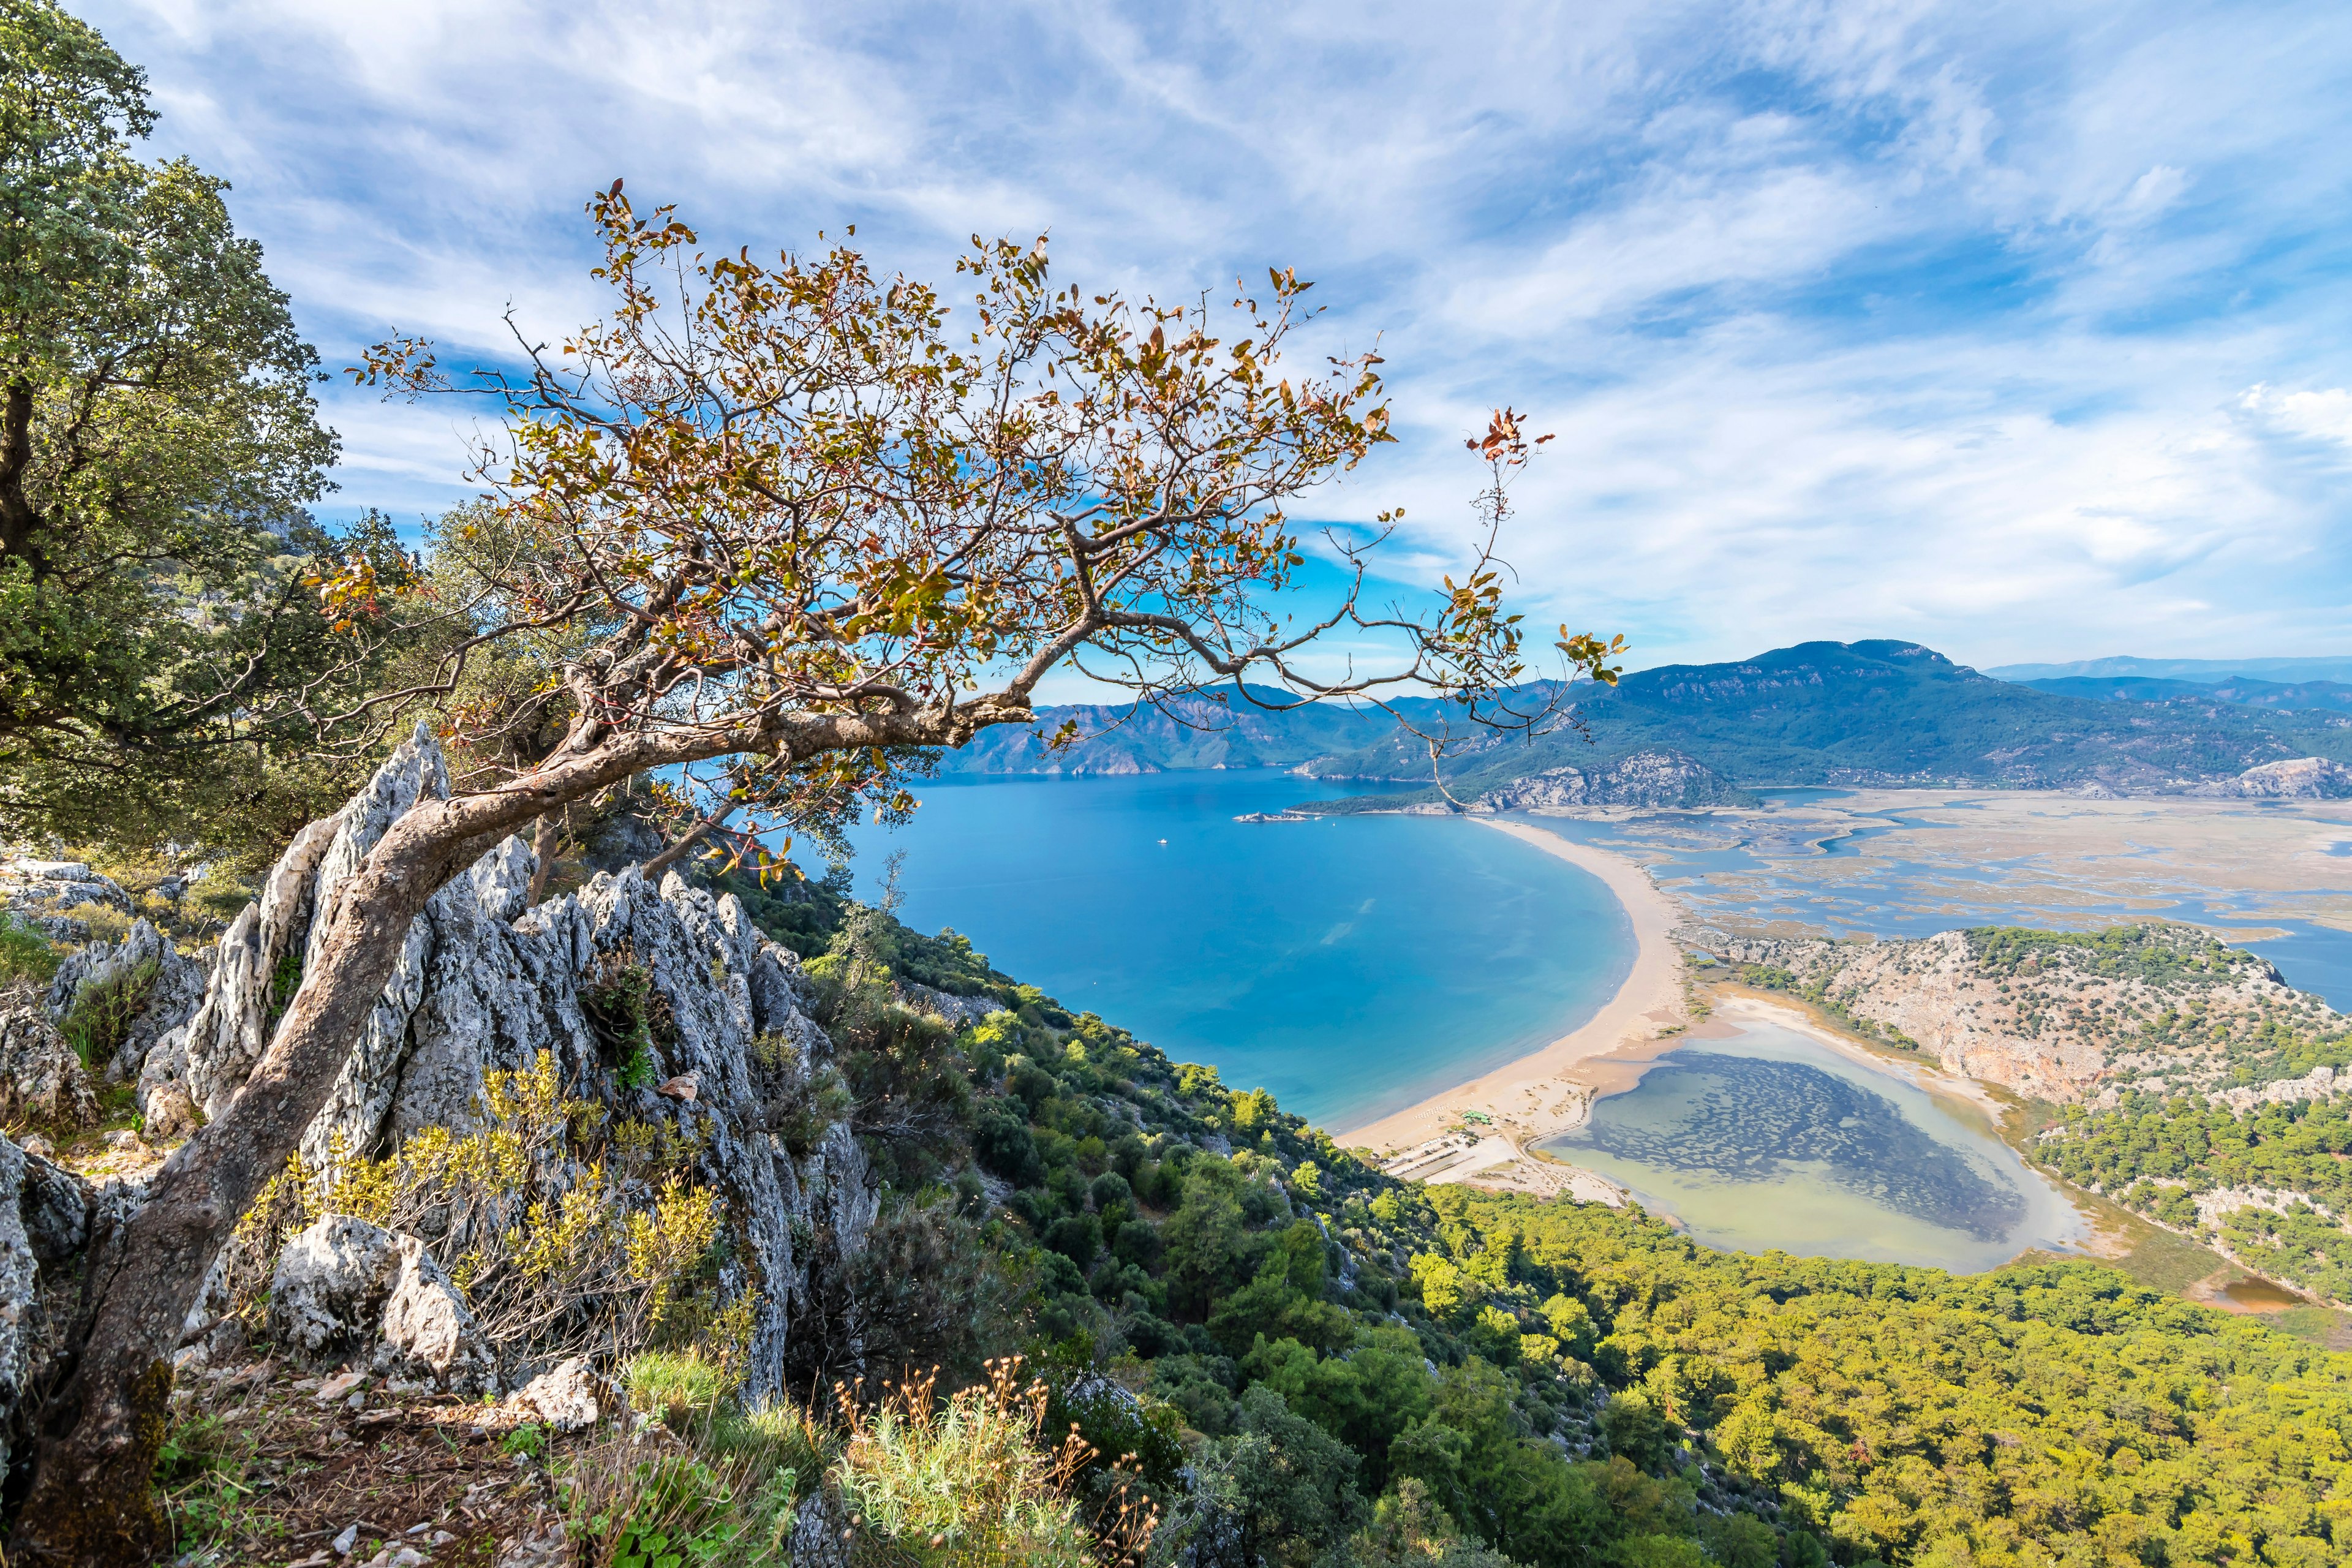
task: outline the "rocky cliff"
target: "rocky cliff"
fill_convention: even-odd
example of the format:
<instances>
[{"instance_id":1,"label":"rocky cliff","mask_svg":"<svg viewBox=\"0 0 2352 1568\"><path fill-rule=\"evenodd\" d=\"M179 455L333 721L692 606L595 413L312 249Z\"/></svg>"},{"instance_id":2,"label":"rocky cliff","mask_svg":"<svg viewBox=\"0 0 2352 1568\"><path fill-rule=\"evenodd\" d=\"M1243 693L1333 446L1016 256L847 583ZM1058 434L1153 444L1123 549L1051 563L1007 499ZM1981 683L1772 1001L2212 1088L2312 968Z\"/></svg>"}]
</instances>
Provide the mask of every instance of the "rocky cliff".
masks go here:
<instances>
[{"instance_id":1,"label":"rocky cliff","mask_svg":"<svg viewBox=\"0 0 2352 1568\"><path fill-rule=\"evenodd\" d=\"M488 1073L529 1068L544 1054L558 1068L564 1095L677 1135L693 1149L691 1176L723 1199L722 1290L753 1304L745 1393L755 1401L778 1390L795 1305L811 1289L811 1271L857 1254L877 1215L876 1184L846 1120L807 1129L803 1090L830 1060L831 1042L814 1018L814 991L796 955L761 934L734 897L715 897L671 873L656 888L631 866L536 907L525 907L534 858L521 840L509 837L436 895L413 923L395 972L302 1146L313 1163L386 1152L427 1127L469 1125ZM159 1146L195 1132L236 1097L261 1056L314 950L313 916L402 813L449 788L438 749L421 729L339 814L303 829L268 876L260 898L234 921L207 967L177 955L147 927L122 944L96 944L70 962L47 1002L52 1018L65 1017L85 989L131 967L152 965L142 1007L106 1076L136 1085L149 1142ZM127 1212L144 1190L136 1181L100 1189L0 1139L0 1426L22 1425L15 1396L37 1377L57 1317L40 1303L72 1287L97 1215ZM602 994L625 970L663 1025L637 1045L645 1058L620 1064L596 1020ZM939 996L929 1010L970 1012L971 999ZM797 1155L778 1131L795 1115Z\"/></svg>"}]
</instances>

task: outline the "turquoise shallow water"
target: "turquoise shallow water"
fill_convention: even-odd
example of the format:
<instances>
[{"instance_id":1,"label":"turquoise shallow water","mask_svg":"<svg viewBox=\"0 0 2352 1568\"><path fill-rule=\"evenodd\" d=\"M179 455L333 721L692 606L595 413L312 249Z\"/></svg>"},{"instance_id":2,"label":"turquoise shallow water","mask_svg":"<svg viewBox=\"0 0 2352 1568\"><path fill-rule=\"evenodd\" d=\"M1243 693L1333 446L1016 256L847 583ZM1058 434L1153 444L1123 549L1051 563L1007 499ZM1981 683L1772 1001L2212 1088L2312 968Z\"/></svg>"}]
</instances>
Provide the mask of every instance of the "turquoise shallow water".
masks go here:
<instances>
[{"instance_id":1,"label":"turquoise shallow water","mask_svg":"<svg viewBox=\"0 0 2352 1568\"><path fill-rule=\"evenodd\" d=\"M1696 1239L1719 1247L1919 1264L1969 1273L1999 1266L2029 1247L2063 1248L2081 1239L2084 1221L2061 1194L2001 1142L1974 1107L1926 1093L1902 1076L1874 1068L1784 1027L1745 1022L1731 1038L1694 1040L1658 1058L1633 1089L1597 1101L1588 1125L1544 1142L1542 1149L1616 1180L1655 1213L1670 1216Z\"/></svg>"},{"instance_id":2,"label":"turquoise shallow water","mask_svg":"<svg viewBox=\"0 0 2352 1568\"><path fill-rule=\"evenodd\" d=\"M1591 1017L1629 973L1635 946L1624 912L1597 879L1508 837L1464 819L1381 816L1250 825L1233 818L1317 796L1358 794L1275 772L1190 772L1123 778L957 781L926 784L911 825L856 834L860 896L871 896L890 850L906 849L901 918L919 930L957 929L1002 970L1129 1030L1178 1059L1213 1063L1233 1088L1267 1088L1284 1107L1337 1130L1360 1124L1539 1047Z\"/></svg>"}]
</instances>

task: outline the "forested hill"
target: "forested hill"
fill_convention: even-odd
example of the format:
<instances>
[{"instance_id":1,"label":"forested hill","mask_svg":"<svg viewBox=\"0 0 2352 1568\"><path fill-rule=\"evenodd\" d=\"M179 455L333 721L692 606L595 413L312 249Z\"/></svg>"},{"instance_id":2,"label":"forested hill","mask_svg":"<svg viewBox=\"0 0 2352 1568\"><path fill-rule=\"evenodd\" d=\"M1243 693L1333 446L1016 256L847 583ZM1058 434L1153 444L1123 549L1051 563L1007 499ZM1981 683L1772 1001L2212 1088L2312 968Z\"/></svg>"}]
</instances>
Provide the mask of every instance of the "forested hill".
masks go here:
<instances>
[{"instance_id":1,"label":"forested hill","mask_svg":"<svg viewBox=\"0 0 2352 1568\"><path fill-rule=\"evenodd\" d=\"M1614 689L1587 688L1581 708L1591 738L1562 732L1533 742L1480 734L1452 765L1450 784L1462 799L1569 769L1592 782L1591 799L1606 798L1601 778L1627 758L1675 763L1682 790L1696 798L1773 784L1909 784L2162 790L2225 784L2257 765L2305 756L2352 763L2352 719L2337 712L2280 709L2191 692L2159 702L2106 700L1994 679L1911 642L1807 643L1727 664L1666 666L1629 675ZM1201 766L1287 766L1325 777L1426 778L1426 748L1379 710L1315 710L1270 714L1234 700L1221 705L1198 700L1176 718L1150 712L1118 725L1121 709L1046 710L1042 731L1071 719L1090 740L1052 755L1030 734L992 732L945 763L950 772L1132 773Z\"/></svg>"}]
</instances>

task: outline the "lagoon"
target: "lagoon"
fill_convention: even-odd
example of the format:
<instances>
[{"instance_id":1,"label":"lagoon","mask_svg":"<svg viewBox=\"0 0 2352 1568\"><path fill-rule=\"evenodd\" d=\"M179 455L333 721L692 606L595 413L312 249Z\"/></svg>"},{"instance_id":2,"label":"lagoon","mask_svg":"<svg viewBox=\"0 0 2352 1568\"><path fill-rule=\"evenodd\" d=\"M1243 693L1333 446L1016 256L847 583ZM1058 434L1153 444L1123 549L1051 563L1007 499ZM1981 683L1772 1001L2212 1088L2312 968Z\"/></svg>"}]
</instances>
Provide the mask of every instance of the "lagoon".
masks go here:
<instances>
[{"instance_id":1,"label":"lagoon","mask_svg":"<svg viewBox=\"0 0 2352 1568\"><path fill-rule=\"evenodd\" d=\"M952 926L1002 970L1183 1059L1212 1064L1232 1088L1267 1088L1283 1107L1326 1126L1357 1126L1541 1047L1589 1019L1624 981L1635 952L1626 914L1598 879L1554 858L1461 818L1370 816L1250 824L1234 818L1307 799L1365 792L1360 781L1329 786L1278 771L1186 772L1107 778L1017 778L926 783L914 820L901 828L865 827L854 835L860 897L874 897L891 852L904 849L901 918L919 931Z\"/></svg>"},{"instance_id":2,"label":"lagoon","mask_svg":"<svg viewBox=\"0 0 2352 1568\"><path fill-rule=\"evenodd\" d=\"M1538 1144L1543 1152L1604 1174L1699 1241L1720 1248L1927 1265L1966 1273L1998 1267L2029 1248L2064 1248L2081 1241L2084 1222L2062 1195L2005 1145L1974 1105L1927 1091L1896 1071L1868 1066L1780 1024L1742 1019L1716 1037L1693 1039L1654 1058L1632 1089L1597 1100L1587 1124Z\"/></svg>"}]
</instances>

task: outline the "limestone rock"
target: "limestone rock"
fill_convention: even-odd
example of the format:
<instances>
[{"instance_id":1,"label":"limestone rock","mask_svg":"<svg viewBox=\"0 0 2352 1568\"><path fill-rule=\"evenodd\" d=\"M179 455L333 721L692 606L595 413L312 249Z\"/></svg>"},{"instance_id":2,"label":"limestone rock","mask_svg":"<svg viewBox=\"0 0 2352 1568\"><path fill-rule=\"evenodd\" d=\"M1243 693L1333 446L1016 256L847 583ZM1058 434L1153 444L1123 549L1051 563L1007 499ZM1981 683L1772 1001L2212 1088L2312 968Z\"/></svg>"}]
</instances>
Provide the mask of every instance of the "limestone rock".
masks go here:
<instances>
[{"instance_id":1,"label":"limestone rock","mask_svg":"<svg viewBox=\"0 0 2352 1568\"><path fill-rule=\"evenodd\" d=\"M381 1318L382 1342L371 1364L391 1376L427 1379L442 1390L491 1396L499 1384L498 1364L467 1302L441 1267L415 1237L396 1237L396 1257Z\"/></svg>"},{"instance_id":2,"label":"limestone rock","mask_svg":"<svg viewBox=\"0 0 2352 1568\"><path fill-rule=\"evenodd\" d=\"M313 1360L374 1345L371 1368L386 1375L425 1378L446 1390L488 1394L497 1389L497 1366L472 1313L446 1273L416 1237L391 1231L350 1215L327 1215L288 1241L278 1260L271 1283L269 1329L276 1342Z\"/></svg>"},{"instance_id":3,"label":"limestone rock","mask_svg":"<svg viewBox=\"0 0 2352 1568\"><path fill-rule=\"evenodd\" d=\"M0 1139L0 1469L28 1437L34 1394L43 1386L66 1330L73 1321L79 1296L79 1264L92 1233L93 1196L89 1188L70 1173Z\"/></svg>"},{"instance_id":4,"label":"limestone rock","mask_svg":"<svg viewBox=\"0 0 2352 1568\"><path fill-rule=\"evenodd\" d=\"M2274 761L2246 769L2235 779L2196 787L2189 793L2237 798L2311 799L2340 799L2352 797L2352 769L2334 761L2315 756Z\"/></svg>"},{"instance_id":5,"label":"limestone rock","mask_svg":"<svg viewBox=\"0 0 2352 1568\"><path fill-rule=\"evenodd\" d=\"M729 1228L719 1289L757 1300L744 1393L755 1401L781 1391L787 1315L808 1285L793 1236L824 1237L848 1254L863 1242L879 1200L848 1127L832 1129L799 1161L771 1134L777 1105L800 1091L833 1047L812 1016L815 993L793 952L765 938L736 899L714 896L672 871L655 886L634 864L598 876L580 890L527 908L535 858L520 838L507 838L433 897L408 930L393 975L301 1146L317 1162L337 1142L350 1154L381 1155L425 1128L471 1124L488 1073L528 1068L546 1052L569 1094L598 1099L615 1113L694 1134L694 1180L719 1192ZM429 731L404 741L351 804L299 834L222 941L201 1005L185 1027L161 1036L139 1068L140 1093L152 1136L184 1130L225 1108L252 1073L317 937L312 917L402 812L447 793L446 771ZM615 964L634 965L661 1002L666 1021L642 1088L619 1084L583 1001ZM306 1253L289 1258L295 1291L284 1312L294 1342L341 1343L358 1326L324 1282L342 1263ZM692 1081L694 1098L656 1093L653 1084ZM971 999L942 998L938 1006L966 1010Z\"/></svg>"},{"instance_id":6,"label":"limestone rock","mask_svg":"<svg viewBox=\"0 0 2352 1568\"><path fill-rule=\"evenodd\" d=\"M5 907L56 942L85 942L89 937L86 922L65 912L85 904L95 904L127 913L136 912L131 899L119 885L84 863L25 858L0 863L0 909Z\"/></svg>"},{"instance_id":7,"label":"limestone rock","mask_svg":"<svg viewBox=\"0 0 2352 1568\"><path fill-rule=\"evenodd\" d=\"M992 998L960 995L937 990L916 983L900 981L897 987L901 998L915 1010L940 1017L952 1026L959 1027L976 1023L992 1014L1009 1010Z\"/></svg>"},{"instance_id":8,"label":"limestone rock","mask_svg":"<svg viewBox=\"0 0 2352 1568\"><path fill-rule=\"evenodd\" d=\"M846 1508L835 1488L828 1485L821 1487L801 1503L789 1537L789 1557L793 1568L848 1568L853 1557Z\"/></svg>"},{"instance_id":9,"label":"limestone rock","mask_svg":"<svg viewBox=\"0 0 2352 1568\"><path fill-rule=\"evenodd\" d=\"M613 1399L609 1388L593 1372L584 1359L572 1357L535 1378L507 1398L507 1405L567 1434L596 1425L604 1405Z\"/></svg>"},{"instance_id":10,"label":"limestone rock","mask_svg":"<svg viewBox=\"0 0 2352 1568\"><path fill-rule=\"evenodd\" d=\"M45 1001L49 1016L62 1024L79 998L127 982L138 986L137 1006L129 1029L110 1058L100 1069L108 1083L137 1079L147 1055L162 1037L188 1024L203 1000L208 975L206 964L180 954L169 937L142 917L119 942L94 942L66 958L52 981Z\"/></svg>"},{"instance_id":11,"label":"limestone rock","mask_svg":"<svg viewBox=\"0 0 2352 1568\"><path fill-rule=\"evenodd\" d=\"M329 1214L289 1239L279 1254L272 1277L268 1320L271 1335L279 1344L317 1360L337 1350L353 1348L373 1337L398 1255L397 1238L390 1232L357 1217Z\"/></svg>"},{"instance_id":12,"label":"limestone rock","mask_svg":"<svg viewBox=\"0 0 2352 1568\"><path fill-rule=\"evenodd\" d=\"M91 1126L101 1121L101 1108L86 1068L40 1005L27 997L0 1007L0 1117L14 1121L33 1121L68 1127Z\"/></svg>"},{"instance_id":13,"label":"limestone rock","mask_svg":"<svg viewBox=\"0 0 2352 1568\"><path fill-rule=\"evenodd\" d=\"M1752 803L1753 797L1706 765L1678 752L1648 747L1601 765L1556 768L1517 779L1480 795L1468 804L1475 813L1594 805L1623 805L1659 808Z\"/></svg>"}]
</instances>

